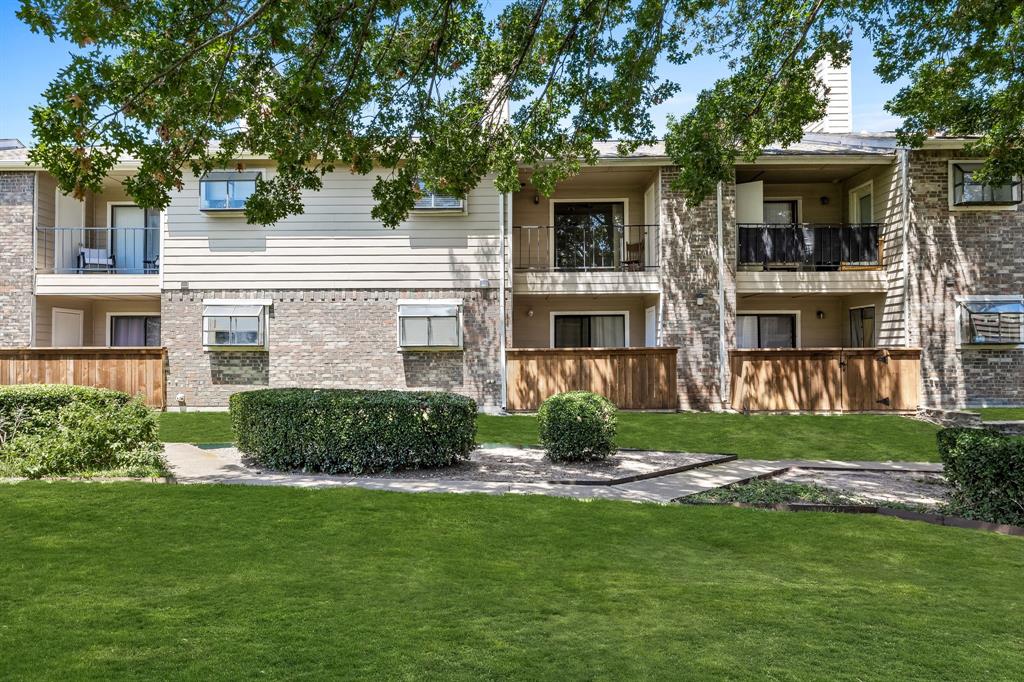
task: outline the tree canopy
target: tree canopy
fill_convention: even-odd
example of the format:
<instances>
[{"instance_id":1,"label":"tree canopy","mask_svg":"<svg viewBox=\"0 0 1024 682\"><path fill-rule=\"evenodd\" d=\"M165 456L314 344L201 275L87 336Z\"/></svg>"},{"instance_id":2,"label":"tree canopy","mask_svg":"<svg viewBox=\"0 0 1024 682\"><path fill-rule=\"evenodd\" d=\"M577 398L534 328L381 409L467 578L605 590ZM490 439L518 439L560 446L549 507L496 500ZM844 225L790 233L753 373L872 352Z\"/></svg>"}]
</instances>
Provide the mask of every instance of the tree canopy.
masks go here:
<instances>
[{"instance_id":1,"label":"tree canopy","mask_svg":"<svg viewBox=\"0 0 1024 682\"><path fill-rule=\"evenodd\" d=\"M249 222L269 224L302 210L301 191L320 189L324 174L339 169L376 176L374 217L393 227L408 214L422 188L462 196L492 172L501 191L517 190L519 167L532 167L532 183L544 192L595 159L594 140L619 139L622 154L655 140L650 110L683 87L659 76L659 63L685 64L698 55L716 55L728 63L730 75L699 95L693 109L669 120L665 143L670 159L682 169L676 186L697 202L731 174L737 155L752 159L769 143L791 144L802 137L804 126L822 117L828 94L815 77L815 65L824 58L841 65L849 61L853 31L862 30L873 42L884 82L907 82L887 107L904 120L901 142L918 145L930 133L978 137L969 149L988 158L981 177L999 181L1024 170L1024 5L1014 0L510 0L496 8L479 0L22 0L18 16L34 30L79 46L44 92L44 103L31 111L37 140L31 157L53 173L62 189L80 195L97 190L120 156L137 157L140 170L125 182L128 193L141 205L163 208L186 174L233 167L247 158L270 158L277 167L245 205Z\"/></svg>"}]
</instances>

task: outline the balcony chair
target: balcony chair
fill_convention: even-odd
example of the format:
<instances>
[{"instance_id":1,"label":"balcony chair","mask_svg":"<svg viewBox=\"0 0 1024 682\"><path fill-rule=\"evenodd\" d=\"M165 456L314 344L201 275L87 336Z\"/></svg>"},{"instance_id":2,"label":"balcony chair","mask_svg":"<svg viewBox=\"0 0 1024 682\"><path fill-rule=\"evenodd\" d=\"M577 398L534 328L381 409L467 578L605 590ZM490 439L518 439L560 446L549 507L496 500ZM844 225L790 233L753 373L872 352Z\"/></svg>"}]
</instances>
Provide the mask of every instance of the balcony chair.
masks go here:
<instances>
[{"instance_id":1,"label":"balcony chair","mask_svg":"<svg viewBox=\"0 0 1024 682\"><path fill-rule=\"evenodd\" d=\"M78 268L80 272L91 271L108 272L113 271L116 267L116 258L114 254L106 249L102 248L89 248L81 247L78 256Z\"/></svg>"}]
</instances>

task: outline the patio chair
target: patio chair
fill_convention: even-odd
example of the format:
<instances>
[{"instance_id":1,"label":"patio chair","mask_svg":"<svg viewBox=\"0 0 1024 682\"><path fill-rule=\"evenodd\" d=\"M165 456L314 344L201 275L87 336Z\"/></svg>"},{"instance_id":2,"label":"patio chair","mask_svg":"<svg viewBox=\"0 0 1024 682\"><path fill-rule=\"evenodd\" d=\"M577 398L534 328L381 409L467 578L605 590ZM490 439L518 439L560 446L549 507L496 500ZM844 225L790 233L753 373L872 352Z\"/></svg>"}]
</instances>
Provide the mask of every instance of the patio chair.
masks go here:
<instances>
[{"instance_id":1,"label":"patio chair","mask_svg":"<svg viewBox=\"0 0 1024 682\"><path fill-rule=\"evenodd\" d=\"M81 247L78 257L78 269L81 271L87 271L91 270L108 272L114 270L116 266L116 258L114 254L103 248L89 248Z\"/></svg>"}]
</instances>

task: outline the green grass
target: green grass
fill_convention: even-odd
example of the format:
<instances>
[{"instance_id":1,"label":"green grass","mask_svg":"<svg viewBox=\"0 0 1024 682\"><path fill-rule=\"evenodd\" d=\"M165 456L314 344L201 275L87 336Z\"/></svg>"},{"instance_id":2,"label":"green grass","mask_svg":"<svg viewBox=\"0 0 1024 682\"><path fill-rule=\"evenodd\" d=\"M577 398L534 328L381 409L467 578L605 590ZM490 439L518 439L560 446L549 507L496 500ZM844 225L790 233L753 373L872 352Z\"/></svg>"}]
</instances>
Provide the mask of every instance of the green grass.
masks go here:
<instances>
[{"instance_id":1,"label":"green grass","mask_svg":"<svg viewBox=\"0 0 1024 682\"><path fill-rule=\"evenodd\" d=\"M204 412L182 413L165 412L160 415L160 441L167 442L207 443L228 443L233 441L229 414L225 412Z\"/></svg>"},{"instance_id":2,"label":"green grass","mask_svg":"<svg viewBox=\"0 0 1024 682\"><path fill-rule=\"evenodd\" d=\"M763 504L798 503L827 504L848 504L853 501L841 492L818 485L768 480L755 480L747 483L721 488L717 488L683 498L683 502L693 504L708 502Z\"/></svg>"},{"instance_id":3,"label":"green grass","mask_svg":"<svg viewBox=\"0 0 1024 682\"><path fill-rule=\"evenodd\" d=\"M938 428L930 424L898 416L872 415L817 416L809 415L744 416L737 414L695 413L660 414L656 413L620 413L618 444L622 447L648 449L735 453L745 458L762 459L796 458L817 459L938 461L935 437ZM165 442L212 443L233 441L228 413L166 413L161 416L161 439ZM478 419L478 442L529 445L538 442L535 416L498 416L482 415Z\"/></svg>"},{"instance_id":4,"label":"green grass","mask_svg":"<svg viewBox=\"0 0 1024 682\"><path fill-rule=\"evenodd\" d=\"M8 679L502 679L638 679L911 680L1016 679L1024 667L1023 591L1024 539L875 517L577 501L538 497L486 497L258 487L27 483L0 487L0 669Z\"/></svg>"},{"instance_id":5,"label":"green grass","mask_svg":"<svg viewBox=\"0 0 1024 682\"><path fill-rule=\"evenodd\" d=\"M780 415L745 416L738 414L694 413L662 414L654 413L620 413L618 446L645 449L735 453L744 458L761 459L797 458L808 459L937 461L936 426L908 418L884 415L844 415L840 416ZM532 416L499 417L482 415L478 420L478 441L520 444L537 443L536 419Z\"/></svg>"},{"instance_id":6,"label":"green grass","mask_svg":"<svg viewBox=\"0 0 1024 682\"><path fill-rule=\"evenodd\" d=\"M981 415L983 421L1011 421L1024 420L1024 407L1007 407L1003 408L981 408L968 410L977 413Z\"/></svg>"}]
</instances>

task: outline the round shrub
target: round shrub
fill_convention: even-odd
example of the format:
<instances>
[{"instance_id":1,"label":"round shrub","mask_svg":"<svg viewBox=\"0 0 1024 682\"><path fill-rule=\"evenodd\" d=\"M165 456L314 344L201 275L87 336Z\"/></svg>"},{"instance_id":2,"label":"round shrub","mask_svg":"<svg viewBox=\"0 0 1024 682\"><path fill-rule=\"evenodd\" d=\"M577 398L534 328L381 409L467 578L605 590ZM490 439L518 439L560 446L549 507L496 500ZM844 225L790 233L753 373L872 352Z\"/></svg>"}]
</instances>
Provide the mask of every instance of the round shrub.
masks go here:
<instances>
[{"instance_id":1,"label":"round shrub","mask_svg":"<svg viewBox=\"0 0 1024 682\"><path fill-rule=\"evenodd\" d=\"M237 447L269 469L332 473L366 473L404 469L448 466L467 459L475 446L476 424L476 404L472 399L446 392L419 392L292 388L288 389L267 389L236 393L230 397L231 422Z\"/></svg>"},{"instance_id":2,"label":"round shrub","mask_svg":"<svg viewBox=\"0 0 1024 682\"><path fill-rule=\"evenodd\" d=\"M952 487L952 508L955 513L989 522L1024 525L1024 437L1005 436L985 429L949 428L938 432L938 449L943 464L944 474Z\"/></svg>"},{"instance_id":3,"label":"round shrub","mask_svg":"<svg viewBox=\"0 0 1024 682\"><path fill-rule=\"evenodd\" d=\"M39 477L103 472L125 475L152 475L163 471L156 417L142 402L122 392L99 388L59 385L25 385L0 388L0 475Z\"/></svg>"},{"instance_id":4,"label":"round shrub","mask_svg":"<svg viewBox=\"0 0 1024 682\"><path fill-rule=\"evenodd\" d=\"M592 392L579 391L563 393L553 396L544 401L538 412L539 436L549 459L556 462L565 461L588 461L605 459L616 451L614 441L617 429L616 407L607 399Z\"/></svg>"}]
</instances>

